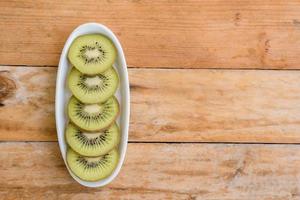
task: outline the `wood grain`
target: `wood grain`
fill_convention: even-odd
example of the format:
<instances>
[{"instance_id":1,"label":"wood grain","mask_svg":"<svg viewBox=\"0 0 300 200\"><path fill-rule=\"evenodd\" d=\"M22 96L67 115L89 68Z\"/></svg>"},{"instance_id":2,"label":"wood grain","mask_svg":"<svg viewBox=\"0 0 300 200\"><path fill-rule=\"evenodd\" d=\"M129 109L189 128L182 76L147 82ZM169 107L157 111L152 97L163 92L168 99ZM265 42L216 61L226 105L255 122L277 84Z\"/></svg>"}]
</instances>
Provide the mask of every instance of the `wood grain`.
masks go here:
<instances>
[{"instance_id":1,"label":"wood grain","mask_svg":"<svg viewBox=\"0 0 300 200\"><path fill-rule=\"evenodd\" d=\"M300 90L299 86L300 72L296 71L260 70L229 70L161 69L130 69L131 99L131 109L130 141L191 142L244 142L299 143L300 139L299 133L300 129ZM7 141L56 141L56 136L54 117L54 97L56 68L46 67L0 67L0 122L0 140Z\"/></svg>"},{"instance_id":2,"label":"wood grain","mask_svg":"<svg viewBox=\"0 0 300 200\"><path fill-rule=\"evenodd\" d=\"M0 64L7 65L57 65L63 45L71 31L80 24L93 21L102 23L110 27L120 39L123 45L129 66L139 67L214 68L274 68L299 69L300 57L300 2L296 0L283 1L279 0L247 0L243 1L211 0L201 0L174 1L162 0L153 2L149 0L135 0L117 1L113 0L99 1L94 0L78 1L58 1L27 0L29 1L0 1L0 8L0 38Z\"/></svg>"},{"instance_id":3,"label":"wood grain","mask_svg":"<svg viewBox=\"0 0 300 200\"><path fill-rule=\"evenodd\" d=\"M300 146L294 145L244 145L188 144L129 144L126 160L121 172L115 181L106 187L97 189L85 188L76 183L69 175L62 160L57 143L19 143L0 143L0 157L2 161L0 167L1 182L0 187L0 199L105 199L175 199L244 200L251 200L255 199L264 200L295 200L300 198Z\"/></svg>"}]
</instances>

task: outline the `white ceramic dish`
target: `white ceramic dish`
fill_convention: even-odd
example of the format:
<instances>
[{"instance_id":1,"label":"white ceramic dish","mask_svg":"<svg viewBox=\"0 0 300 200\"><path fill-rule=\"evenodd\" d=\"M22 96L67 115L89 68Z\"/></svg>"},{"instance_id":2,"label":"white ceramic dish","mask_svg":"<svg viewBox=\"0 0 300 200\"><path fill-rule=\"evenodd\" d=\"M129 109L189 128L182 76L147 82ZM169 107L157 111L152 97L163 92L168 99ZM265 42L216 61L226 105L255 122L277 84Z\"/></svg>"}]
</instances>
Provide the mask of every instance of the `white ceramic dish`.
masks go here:
<instances>
[{"instance_id":1,"label":"white ceramic dish","mask_svg":"<svg viewBox=\"0 0 300 200\"><path fill-rule=\"evenodd\" d=\"M76 181L82 185L89 187L100 187L109 183L118 175L124 160L127 147L129 122L130 108L130 103L129 82L126 62L123 50L117 38L112 31L103 25L95 23L86 23L76 28L70 35L64 46L61 56L57 73L55 107L55 111L57 134L60 149L63 159L70 174ZM118 52L117 58L114 64L115 69L118 71L120 82L119 88L115 94L120 104L120 114L117 121L121 131L121 141L119 147L119 152L120 158L117 166L113 173L108 177L102 180L95 182L84 181L75 176L69 168L66 162L66 154L67 146L64 135L66 125L69 120L67 113L67 104L71 94L67 86L67 76L71 67L67 57L68 49L75 38L82 35L91 33L97 33L104 34L112 40Z\"/></svg>"}]
</instances>

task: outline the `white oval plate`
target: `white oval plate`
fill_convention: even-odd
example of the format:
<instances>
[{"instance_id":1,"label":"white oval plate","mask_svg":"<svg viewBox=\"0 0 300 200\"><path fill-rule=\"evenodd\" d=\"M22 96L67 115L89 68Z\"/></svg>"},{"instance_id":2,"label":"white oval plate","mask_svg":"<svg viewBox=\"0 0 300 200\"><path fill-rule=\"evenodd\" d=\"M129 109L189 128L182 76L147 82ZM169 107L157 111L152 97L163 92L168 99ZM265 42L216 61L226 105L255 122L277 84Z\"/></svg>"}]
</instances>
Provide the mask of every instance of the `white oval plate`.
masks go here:
<instances>
[{"instance_id":1,"label":"white oval plate","mask_svg":"<svg viewBox=\"0 0 300 200\"><path fill-rule=\"evenodd\" d=\"M76 28L70 35L64 46L60 59L57 74L56 87L55 110L56 123L57 135L61 153L67 168L71 176L80 184L89 187L100 187L109 183L118 175L124 160L127 147L129 122L130 108L130 98L128 74L125 56L119 41L112 31L103 25L96 23L86 23ZM118 71L120 82L119 88L115 94L120 104L120 114L117 121L121 131L121 141L119 147L119 152L120 158L117 166L113 173L108 177L102 180L95 182L90 182L81 180L75 175L72 172L69 168L66 162L66 154L67 146L64 135L66 125L69 120L67 113L67 106L71 93L68 88L67 83L67 78L71 65L68 60L67 56L69 47L75 38L81 35L92 33L99 33L105 35L110 38L116 47L118 54L117 58L114 64L114 68Z\"/></svg>"}]
</instances>

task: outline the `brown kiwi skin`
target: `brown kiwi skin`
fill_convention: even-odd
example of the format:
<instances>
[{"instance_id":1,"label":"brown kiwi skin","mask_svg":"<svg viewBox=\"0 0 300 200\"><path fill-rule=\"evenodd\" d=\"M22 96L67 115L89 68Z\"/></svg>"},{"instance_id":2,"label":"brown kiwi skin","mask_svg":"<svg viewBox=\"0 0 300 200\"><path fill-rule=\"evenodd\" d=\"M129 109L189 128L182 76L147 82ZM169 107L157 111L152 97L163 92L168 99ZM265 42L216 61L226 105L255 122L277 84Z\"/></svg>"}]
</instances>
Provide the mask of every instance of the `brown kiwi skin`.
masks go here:
<instances>
[{"instance_id":1,"label":"brown kiwi skin","mask_svg":"<svg viewBox=\"0 0 300 200\"><path fill-rule=\"evenodd\" d=\"M84 130L79 127L70 120L70 123L72 123L72 125L77 126L75 127L82 131L91 133L92 134L91 132ZM120 139L119 142L115 147L111 148L108 152L109 152L113 149L115 148L119 153L119 146L121 138ZM66 142L69 149L70 147L73 151L81 155L81 154L72 148L70 146L67 142ZM108 128L114 124L112 122L107 128ZM64 134L65 140L66 141L67 141L66 136L66 134ZM90 157L100 157L98 156L87 156ZM67 126L65 128L65 132L66 132ZM121 136L121 132L120 134L120 138ZM120 131L120 129L118 126L119 130ZM102 129L105 130L106 128Z\"/></svg>"},{"instance_id":2,"label":"brown kiwi skin","mask_svg":"<svg viewBox=\"0 0 300 200\"><path fill-rule=\"evenodd\" d=\"M93 130L95 131L86 130L77 126L75 122L74 122L68 117L70 122L80 129L82 131L92 133L96 131L101 131L106 129L112 125L115 121L119 115L120 113L120 107L119 102L115 96L112 97L115 98L117 102L118 108L118 112L114 119L113 118L112 124L111 122L108 126L101 129ZM72 98L71 96L70 99Z\"/></svg>"}]
</instances>

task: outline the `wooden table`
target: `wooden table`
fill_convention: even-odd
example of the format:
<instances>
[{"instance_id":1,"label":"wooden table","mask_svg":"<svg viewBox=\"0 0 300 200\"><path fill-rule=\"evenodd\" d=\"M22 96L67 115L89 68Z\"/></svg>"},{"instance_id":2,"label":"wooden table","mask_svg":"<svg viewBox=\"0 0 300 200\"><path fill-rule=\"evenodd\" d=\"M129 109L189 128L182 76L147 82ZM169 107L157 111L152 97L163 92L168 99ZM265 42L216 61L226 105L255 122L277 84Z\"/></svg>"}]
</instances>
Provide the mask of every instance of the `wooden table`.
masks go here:
<instances>
[{"instance_id":1,"label":"wooden table","mask_svg":"<svg viewBox=\"0 0 300 200\"><path fill-rule=\"evenodd\" d=\"M151 1L142 0L122 1L111 0L103 1L55 1L30 0L26 1L0 1L0 8L0 191L0 199L123 199L258 200L300 200L300 8L300 2L296 0L269 0L229 1L225 0ZM59 152L54 121L54 101L56 70L61 50L70 32L80 24L93 21L102 23L110 27L119 38L124 48L129 68L132 103L129 144L125 163L118 177L109 186L94 189L82 187L69 176Z\"/></svg>"}]
</instances>

